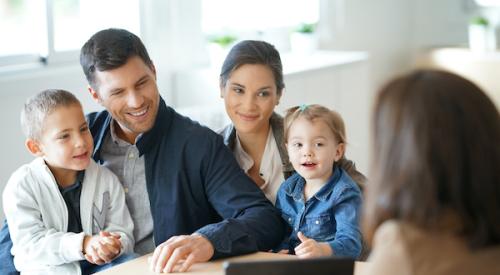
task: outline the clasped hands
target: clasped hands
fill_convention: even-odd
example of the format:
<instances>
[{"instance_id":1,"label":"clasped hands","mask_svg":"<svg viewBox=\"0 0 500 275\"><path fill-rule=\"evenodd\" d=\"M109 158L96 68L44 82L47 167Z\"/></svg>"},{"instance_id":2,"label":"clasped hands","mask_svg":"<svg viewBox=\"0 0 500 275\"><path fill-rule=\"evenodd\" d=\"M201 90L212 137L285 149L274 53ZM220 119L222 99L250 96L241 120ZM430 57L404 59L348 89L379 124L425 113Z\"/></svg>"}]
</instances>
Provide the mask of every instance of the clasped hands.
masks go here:
<instances>
[{"instance_id":1,"label":"clasped hands","mask_svg":"<svg viewBox=\"0 0 500 275\"><path fill-rule=\"evenodd\" d=\"M121 250L121 243L120 238L121 236L117 233L112 233L104 231L100 231L99 234L91 236L85 236L83 243L83 253L87 261L93 264L100 265L111 262L116 256L120 254Z\"/></svg>"}]
</instances>

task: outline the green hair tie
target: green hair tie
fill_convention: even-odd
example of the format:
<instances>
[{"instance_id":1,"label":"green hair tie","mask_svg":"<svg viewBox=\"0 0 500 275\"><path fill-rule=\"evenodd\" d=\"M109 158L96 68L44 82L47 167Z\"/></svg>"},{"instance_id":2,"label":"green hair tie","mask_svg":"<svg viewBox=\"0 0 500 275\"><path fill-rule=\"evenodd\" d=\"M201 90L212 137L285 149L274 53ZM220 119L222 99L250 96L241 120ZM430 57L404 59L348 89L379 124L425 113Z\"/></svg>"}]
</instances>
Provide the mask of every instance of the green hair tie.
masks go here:
<instances>
[{"instance_id":1,"label":"green hair tie","mask_svg":"<svg viewBox=\"0 0 500 275\"><path fill-rule=\"evenodd\" d=\"M302 104L301 106L300 104L299 110L302 112L306 110L308 106L307 104Z\"/></svg>"}]
</instances>

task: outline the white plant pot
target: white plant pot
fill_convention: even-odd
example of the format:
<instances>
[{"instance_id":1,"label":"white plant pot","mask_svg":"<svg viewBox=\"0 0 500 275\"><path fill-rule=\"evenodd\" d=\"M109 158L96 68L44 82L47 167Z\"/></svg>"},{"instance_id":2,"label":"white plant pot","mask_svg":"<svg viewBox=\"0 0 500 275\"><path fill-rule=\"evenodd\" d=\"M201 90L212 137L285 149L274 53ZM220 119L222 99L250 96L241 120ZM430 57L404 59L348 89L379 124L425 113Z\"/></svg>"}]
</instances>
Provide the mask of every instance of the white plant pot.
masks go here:
<instances>
[{"instance_id":1,"label":"white plant pot","mask_svg":"<svg viewBox=\"0 0 500 275\"><path fill-rule=\"evenodd\" d=\"M221 66L226 56L229 51L230 47L223 47L218 44L214 43L209 43L208 45L209 59L211 66L218 67L216 66Z\"/></svg>"},{"instance_id":2,"label":"white plant pot","mask_svg":"<svg viewBox=\"0 0 500 275\"><path fill-rule=\"evenodd\" d=\"M310 54L316 50L317 48L317 38L315 34L313 33L299 33L295 32L291 34L290 39L290 44L292 52L299 54Z\"/></svg>"},{"instance_id":3,"label":"white plant pot","mask_svg":"<svg viewBox=\"0 0 500 275\"><path fill-rule=\"evenodd\" d=\"M483 52L492 51L496 50L496 40L495 33L494 29L487 26L479 25L469 25L469 47L471 51L478 52Z\"/></svg>"}]
</instances>

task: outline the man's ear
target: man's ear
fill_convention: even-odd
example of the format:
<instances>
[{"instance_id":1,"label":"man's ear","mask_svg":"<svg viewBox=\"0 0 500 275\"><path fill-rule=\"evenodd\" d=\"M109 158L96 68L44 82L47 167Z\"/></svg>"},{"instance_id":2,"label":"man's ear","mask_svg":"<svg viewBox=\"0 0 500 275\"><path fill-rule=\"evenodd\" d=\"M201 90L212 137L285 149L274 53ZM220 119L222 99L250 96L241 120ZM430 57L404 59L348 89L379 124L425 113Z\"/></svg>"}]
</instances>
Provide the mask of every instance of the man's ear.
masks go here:
<instances>
[{"instance_id":1,"label":"man's ear","mask_svg":"<svg viewBox=\"0 0 500 275\"><path fill-rule=\"evenodd\" d=\"M94 90L89 84L88 86L88 90L91 95L92 99L97 103L100 104L101 100L99 96L99 95L96 90Z\"/></svg>"},{"instance_id":2,"label":"man's ear","mask_svg":"<svg viewBox=\"0 0 500 275\"><path fill-rule=\"evenodd\" d=\"M154 75L155 79L156 81L157 79L157 77L155 65L152 63L150 67Z\"/></svg>"},{"instance_id":3,"label":"man's ear","mask_svg":"<svg viewBox=\"0 0 500 275\"><path fill-rule=\"evenodd\" d=\"M38 142L33 139L29 138L25 141L25 145L30 153L33 155L38 157L43 156L43 153L40 146Z\"/></svg>"},{"instance_id":4,"label":"man's ear","mask_svg":"<svg viewBox=\"0 0 500 275\"><path fill-rule=\"evenodd\" d=\"M222 78L219 78L219 84L220 94L220 98L224 99L222 98L224 98L225 82L224 84Z\"/></svg>"},{"instance_id":5,"label":"man's ear","mask_svg":"<svg viewBox=\"0 0 500 275\"><path fill-rule=\"evenodd\" d=\"M224 87L223 86L219 86L220 90L220 98L222 98L223 100L224 96Z\"/></svg>"},{"instance_id":6,"label":"man's ear","mask_svg":"<svg viewBox=\"0 0 500 275\"><path fill-rule=\"evenodd\" d=\"M343 156L345 152L345 144L343 143L339 143L336 149L335 154L335 162L339 161Z\"/></svg>"}]
</instances>

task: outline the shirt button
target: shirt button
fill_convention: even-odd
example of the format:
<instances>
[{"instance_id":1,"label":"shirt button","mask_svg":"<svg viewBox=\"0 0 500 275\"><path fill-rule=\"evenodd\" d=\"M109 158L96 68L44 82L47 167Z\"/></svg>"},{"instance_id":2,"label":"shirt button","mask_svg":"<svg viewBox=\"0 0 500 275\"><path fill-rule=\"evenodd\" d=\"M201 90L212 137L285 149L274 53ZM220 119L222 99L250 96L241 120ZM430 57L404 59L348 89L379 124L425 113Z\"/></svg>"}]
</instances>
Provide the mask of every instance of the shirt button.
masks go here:
<instances>
[{"instance_id":1,"label":"shirt button","mask_svg":"<svg viewBox=\"0 0 500 275\"><path fill-rule=\"evenodd\" d=\"M129 190L126 186L124 189L125 194L126 192L127 194Z\"/></svg>"},{"instance_id":2,"label":"shirt button","mask_svg":"<svg viewBox=\"0 0 500 275\"><path fill-rule=\"evenodd\" d=\"M288 221L291 222L293 220L290 218L288 218Z\"/></svg>"},{"instance_id":3,"label":"shirt button","mask_svg":"<svg viewBox=\"0 0 500 275\"><path fill-rule=\"evenodd\" d=\"M134 154L133 153L129 153L128 158L129 156L129 160L130 159L134 158Z\"/></svg>"},{"instance_id":4,"label":"shirt button","mask_svg":"<svg viewBox=\"0 0 500 275\"><path fill-rule=\"evenodd\" d=\"M318 219L317 221L316 219L315 224L319 225L319 223L320 223Z\"/></svg>"},{"instance_id":5,"label":"shirt button","mask_svg":"<svg viewBox=\"0 0 500 275\"><path fill-rule=\"evenodd\" d=\"M297 228L296 226L295 231L298 231L298 227Z\"/></svg>"}]
</instances>

